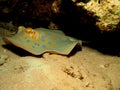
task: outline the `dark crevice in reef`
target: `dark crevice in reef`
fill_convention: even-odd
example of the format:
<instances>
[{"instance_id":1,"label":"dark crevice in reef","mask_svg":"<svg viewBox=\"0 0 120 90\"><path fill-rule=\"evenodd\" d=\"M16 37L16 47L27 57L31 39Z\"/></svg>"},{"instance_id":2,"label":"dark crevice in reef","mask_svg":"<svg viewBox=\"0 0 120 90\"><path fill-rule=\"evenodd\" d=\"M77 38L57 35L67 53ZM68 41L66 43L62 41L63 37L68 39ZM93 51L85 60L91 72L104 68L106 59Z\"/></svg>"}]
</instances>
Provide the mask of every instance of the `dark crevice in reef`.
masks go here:
<instances>
[{"instance_id":1,"label":"dark crevice in reef","mask_svg":"<svg viewBox=\"0 0 120 90\"><path fill-rule=\"evenodd\" d=\"M120 57L120 41L119 43L120 35L120 29L119 31L111 32L107 33L109 32L103 32L105 33L101 34L101 37L95 40L91 43L89 43L89 47L90 45L91 47L96 49L101 52L105 54L116 55Z\"/></svg>"}]
</instances>

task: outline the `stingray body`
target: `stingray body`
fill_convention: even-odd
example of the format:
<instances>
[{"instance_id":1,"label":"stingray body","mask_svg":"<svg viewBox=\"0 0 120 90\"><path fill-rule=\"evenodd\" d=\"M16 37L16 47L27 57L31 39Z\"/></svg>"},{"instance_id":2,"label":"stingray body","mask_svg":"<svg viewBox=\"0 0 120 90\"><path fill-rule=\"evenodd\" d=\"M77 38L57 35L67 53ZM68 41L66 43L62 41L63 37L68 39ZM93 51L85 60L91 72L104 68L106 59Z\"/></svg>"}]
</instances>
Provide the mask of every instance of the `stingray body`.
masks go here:
<instances>
[{"instance_id":1,"label":"stingray body","mask_svg":"<svg viewBox=\"0 0 120 90\"><path fill-rule=\"evenodd\" d=\"M58 30L52 30L44 28L39 28L33 29L31 28L19 27L18 31L14 36L6 37L5 36L5 40L6 40L14 45L23 49L35 55L39 55L44 53L45 52L56 53L66 55L68 55L76 45L82 46L81 45L81 41L65 35L62 31Z\"/></svg>"}]
</instances>

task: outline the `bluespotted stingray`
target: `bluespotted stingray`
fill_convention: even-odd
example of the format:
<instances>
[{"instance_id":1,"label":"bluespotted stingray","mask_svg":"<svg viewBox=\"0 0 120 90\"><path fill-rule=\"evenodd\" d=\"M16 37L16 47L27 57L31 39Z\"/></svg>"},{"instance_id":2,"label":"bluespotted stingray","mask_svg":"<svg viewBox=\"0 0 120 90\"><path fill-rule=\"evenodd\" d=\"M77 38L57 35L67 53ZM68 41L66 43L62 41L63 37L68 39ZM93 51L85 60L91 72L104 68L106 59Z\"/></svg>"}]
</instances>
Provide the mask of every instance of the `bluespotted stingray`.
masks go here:
<instances>
[{"instance_id":1,"label":"bluespotted stingray","mask_svg":"<svg viewBox=\"0 0 120 90\"><path fill-rule=\"evenodd\" d=\"M82 42L81 41L81 40L76 39L65 35L62 31L58 30L52 30L44 28L36 28L34 29L30 28L26 28L22 26L21 25L18 29L18 32L13 36L8 36L4 37L4 40L6 40L12 44L29 52L35 55L39 55L45 53L45 52L56 53L60 54L67 55L71 52L76 45L79 45L81 47Z\"/></svg>"}]
</instances>

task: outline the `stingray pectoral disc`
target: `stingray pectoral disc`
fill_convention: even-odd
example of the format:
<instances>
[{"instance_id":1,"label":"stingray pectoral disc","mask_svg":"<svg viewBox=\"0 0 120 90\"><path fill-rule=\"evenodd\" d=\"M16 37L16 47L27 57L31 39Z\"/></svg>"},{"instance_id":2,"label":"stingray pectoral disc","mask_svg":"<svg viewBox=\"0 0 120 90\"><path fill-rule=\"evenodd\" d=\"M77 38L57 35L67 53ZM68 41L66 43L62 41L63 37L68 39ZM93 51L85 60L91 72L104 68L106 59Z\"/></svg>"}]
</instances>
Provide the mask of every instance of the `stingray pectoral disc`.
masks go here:
<instances>
[{"instance_id":1,"label":"stingray pectoral disc","mask_svg":"<svg viewBox=\"0 0 120 90\"><path fill-rule=\"evenodd\" d=\"M35 55L39 55L45 53L43 52L57 53L61 54L68 55L76 45L79 45L81 48L81 41L65 35L62 31L58 30L51 30L43 28L35 28L37 29L32 30L34 29L29 30L29 29L19 31L17 34L11 37L5 37L5 39L14 45L23 49Z\"/></svg>"}]
</instances>

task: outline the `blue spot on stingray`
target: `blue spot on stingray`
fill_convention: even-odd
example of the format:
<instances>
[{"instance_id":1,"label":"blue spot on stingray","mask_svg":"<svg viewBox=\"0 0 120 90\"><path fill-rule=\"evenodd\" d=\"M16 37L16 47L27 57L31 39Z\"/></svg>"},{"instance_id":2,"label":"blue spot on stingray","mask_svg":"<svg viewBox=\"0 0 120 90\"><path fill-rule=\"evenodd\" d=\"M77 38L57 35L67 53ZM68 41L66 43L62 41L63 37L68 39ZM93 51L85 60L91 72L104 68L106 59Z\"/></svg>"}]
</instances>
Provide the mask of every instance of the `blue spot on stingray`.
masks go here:
<instances>
[{"instance_id":1,"label":"blue spot on stingray","mask_svg":"<svg viewBox=\"0 0 120 90\"><path fill-rule=\"evenodd\" d=\"M49 34L45 35L49 38L50 38L50 35Z\"/></svg>"},{"instance_id":2,"label":"blue spot on stingray","mask_svg":"<svg viewBox=\"0 0 120 90\"><path fill-rule=\"evenodd\" d=\"M33 43L36 45L38 45L38 43L36 42Z\"/></svg>"},{"instance_id":3,"label":"blue spot on stingray","mask_svg":"<svg viewBox=\"0 0 120 90\"><path fill-rule=\"evenodd\" d=\"M25 41L29 43L30 41L31 40L27 40Z\"/></svg>"},{"instance_id":4,"label":"blue spot on stingray","mask_svg":"<svg viewBox=\"0 0 120 90\"><path fill-rule=\"evenodd\" d=\"M48 44L52 44L52 42L48 42Z\"/></svg>"},{"instance_id":5,"label":"blue spot on stingray","mask_svg":"<svg viewBox=\"0 0 120 90\"><path fill-rule=\"evenodd\" d=\"M43 39L40 41L45 42L45 40Z\"/></svg>"},{"instance_id":6,"label":"blue spot on stingray","mask_svg":"<svg viewBox=\"0 0 120 90\"><path fill-rule=\"evenodd\" d=\"M37 45L40 46L39 42Z\"/></svg>"},{"instance_id":7,"label":"blue spot on stingray","mask_svg":"<svg viewBox=\"0 0 120 90\"><path fill-rule=\"evenodd\" d=\"M38 43L34 42L35 45L38 45L36 44Z\"/></svg>"},{"instance_id":8,"label":"blue spot on stingray","mask_svg":"<svg viewBox=\"0 0 120 90\"><path fill-rule=\"evenodd\" d=\"M24 39L27 39L27 37L24 37Z\"/></svg>"},{"instance_id":9,"label":"blue spot on stingray","mask_svg":"<svg viewBox=\"0 0 120 90\"><path fill-rule=\"evenodd\" d=\"M43 39L44 39L44 36L40 37Z\"/></svg>"},{"instance_id":10,"label":"blue spot on stingray","mask_svg":"<svg viewBox=\"0 0 120 90\"><path fill-rule=\"evenodd\" d=\"M56 44L60 44L62 42L56 41Z\"/></svg>"},{"instance_id":11,"label":"blue spot on stingray","mask_svg":"<svg viewBox=\"0 0 120 90\"><path fill-rule=\"evenodd\" d=\"M58 50L58 48L54 48L54 50Z\"/></svg>"},{"instance_id":12,"label":"blue spot on stingray","mask_svg":"<svg viewBox=\"0 0 120 90\"><path fill-rule=\"evenodd\" d=\"M45 45L41 47L44 49L47 47Z\"/></svg>"},{"instance_id":13,"label":"blue spot on stingray","mask_svg":"<svg viewBox=\"0 0 120 90\"><path fill-rule=\"evenodd\" d=\"M53 48L50 48L50 50L53 50Z\"/></svg>"},{"instance_id":14,"label":"blue spot on stingray","mask_svg":"<svg viewBox=\"0 0 120 90\"><path fill-rule=\"evenodd\" d=\"M36 42L34 42L34 45L39 46L40 46L40 44Z\"/></svg>"},{"instance_id":15,"label":"blue spot on stingray","mask_svg":"<svg viewBox=\"0 0 120 90\"><path fill-rule=\"evenodd\" d=\"M35 48L35 46L32 46L32 48Z\"/></svg>"}]
</instances>

